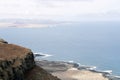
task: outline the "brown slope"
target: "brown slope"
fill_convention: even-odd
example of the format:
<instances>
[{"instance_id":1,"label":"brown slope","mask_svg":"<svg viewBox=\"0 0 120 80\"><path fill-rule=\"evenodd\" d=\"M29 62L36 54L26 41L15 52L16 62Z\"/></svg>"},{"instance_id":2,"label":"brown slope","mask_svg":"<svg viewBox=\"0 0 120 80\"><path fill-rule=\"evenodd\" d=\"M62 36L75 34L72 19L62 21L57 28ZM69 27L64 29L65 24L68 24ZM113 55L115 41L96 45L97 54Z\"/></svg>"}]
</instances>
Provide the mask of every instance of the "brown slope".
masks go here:
<instances>
[{"instance_id":1,"label":"brown slope","mask_svg":"<svg viewBox=\"0 0 120 80\"><path fill-rule=\"evenodd\" d=\"M35 65L34 57L33 54L30 49L25 48L17 45L4 43L5 42L0 42L0 80L59 80L59 79L53 76L41 68L36 66Z\"/></svg>"}]
</instances>

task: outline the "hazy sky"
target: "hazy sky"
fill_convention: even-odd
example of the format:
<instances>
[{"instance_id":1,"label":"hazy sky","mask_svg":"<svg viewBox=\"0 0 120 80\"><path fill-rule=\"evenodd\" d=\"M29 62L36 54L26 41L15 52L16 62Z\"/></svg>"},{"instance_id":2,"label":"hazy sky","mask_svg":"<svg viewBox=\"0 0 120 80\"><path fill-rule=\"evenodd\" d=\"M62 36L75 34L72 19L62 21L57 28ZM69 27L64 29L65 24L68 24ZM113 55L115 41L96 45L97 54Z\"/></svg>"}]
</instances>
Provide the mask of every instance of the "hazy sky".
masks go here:
<instances>
[{"instance_id":1,"label":"hazy sky","mask_svg":"<svg viewBox=\"0 0 120 80\"><path fill-rule=\"evenodd\" d=\"M83 20L120 20L120 0L0 0L0 18L20 18L37 19L41 19L58 20L66 20L68 21L81 20L85 21Z\"/></svg>"}]
</instances>

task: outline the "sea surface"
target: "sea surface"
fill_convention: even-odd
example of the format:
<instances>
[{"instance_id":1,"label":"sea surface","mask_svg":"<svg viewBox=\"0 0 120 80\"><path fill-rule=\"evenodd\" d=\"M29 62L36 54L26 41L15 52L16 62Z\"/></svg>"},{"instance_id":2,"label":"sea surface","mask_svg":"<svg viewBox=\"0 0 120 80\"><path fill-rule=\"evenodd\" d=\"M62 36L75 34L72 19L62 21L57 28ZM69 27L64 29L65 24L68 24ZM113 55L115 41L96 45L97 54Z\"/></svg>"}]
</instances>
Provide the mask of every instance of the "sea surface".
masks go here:
<instances>
[{"instance_id":1,"label":"sea surface","mask_svg":"<svg viewBox=\"0 0 120 80\"><path fill-rule=\"evenodd\" d=\"M0 37L6 40L10 43L14 43L22 46L30 48L35 53L40 53L52 55L52 56L47 58L43 58L41 59L55 60L60 61L58 60L65 61L73 61L79 63L83 65L93 66L97 66L97 69L102 70L112 70L114 75L120 75L120 23L118 22L84 22L80 23L76 23L62 24L56 25L46 28L17 28L13 27L9 28L0 28Z\"/></svg>"}]
</instances>

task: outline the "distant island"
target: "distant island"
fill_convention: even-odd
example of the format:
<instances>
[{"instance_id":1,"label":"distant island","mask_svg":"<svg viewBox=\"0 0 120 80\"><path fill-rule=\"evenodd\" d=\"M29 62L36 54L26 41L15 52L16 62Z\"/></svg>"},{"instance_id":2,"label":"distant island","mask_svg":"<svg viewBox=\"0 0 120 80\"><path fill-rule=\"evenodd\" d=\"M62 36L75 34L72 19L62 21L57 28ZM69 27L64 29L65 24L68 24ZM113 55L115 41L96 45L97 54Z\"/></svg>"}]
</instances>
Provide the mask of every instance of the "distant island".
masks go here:
<instances>
[{"instance_id":1,"label":"distant island","mask_svg":"<svg viewBox=\"0 0 120 80\"><path fill-rule=\"evenodd\" d=\"M11 27L20 28L40 28L53 27L53 26L58 24L69 23L69 21L61 21L57 22L59 21L44 20L38 20L34 19L36 20L32 19L34 20L30 19L25 20L27 19L0 19L0 28L7 28Z\"/></svg>"},{"instance_id":2,"label":"distant island","mask_svg":"<svg viewBox=\"0 0 120 80\"><path fill-rule=\"evenodd\" d=\"M22 28L40 28L49 27L49 25L48 24L36 23L16 23L12 22L14 23L10 22L0 22L0 28L4 28L9 27L7 28L11 27Z\"/></svg>"}]
</instances>

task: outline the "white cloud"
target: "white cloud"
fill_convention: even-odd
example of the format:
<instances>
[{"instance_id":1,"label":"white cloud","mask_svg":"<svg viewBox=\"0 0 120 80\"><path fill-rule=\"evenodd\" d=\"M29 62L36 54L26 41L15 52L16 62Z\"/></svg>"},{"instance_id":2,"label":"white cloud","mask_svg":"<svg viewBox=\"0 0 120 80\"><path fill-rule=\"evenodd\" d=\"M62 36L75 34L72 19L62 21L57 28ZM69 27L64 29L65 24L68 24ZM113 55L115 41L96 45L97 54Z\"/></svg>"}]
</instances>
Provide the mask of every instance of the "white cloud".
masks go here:
<instances>
[{"instance_id":1,"label":"white cloud","mask_svg":"<svg viewBox=\"0 0 120 80\"><path fill-rule=\"evenodd\" d=\"M87 16L90 20L90 18L99 19L103 19L103 20L108 18L109 15L109 19L113 19L113 18L117 20L120 18L120 0L0 0L0 17L3 18L31 18L40 19L63 20L72 20L74 19L79 20L85 18L87 19Z\"/></svg>"}]
</instances>

